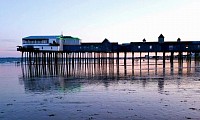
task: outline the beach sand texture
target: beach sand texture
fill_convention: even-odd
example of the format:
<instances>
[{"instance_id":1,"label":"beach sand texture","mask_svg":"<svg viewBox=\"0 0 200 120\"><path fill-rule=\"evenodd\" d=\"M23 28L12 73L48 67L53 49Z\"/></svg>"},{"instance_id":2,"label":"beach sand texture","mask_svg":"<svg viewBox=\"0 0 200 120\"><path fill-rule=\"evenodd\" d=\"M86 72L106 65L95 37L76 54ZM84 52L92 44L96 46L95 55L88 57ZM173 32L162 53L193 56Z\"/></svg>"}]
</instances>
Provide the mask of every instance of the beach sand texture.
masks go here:
<instances>
[{"instance_id":1,"label":"beach sand texture","mask_svg":"<svg viewBox=\"0 0 200 120\"><path fill-rule=\"evenodd\" d=\"M200 119L200 75L198 63L194 61L188 64L185 60L182 67L178 70L179 65L175 62L172 70L168 62L164 71L161 64L156 71L154 63L150 64L150 70L147 71L146 63L142 62L142 71L136 62L135 66L134 76L133 74L131 66L124 67L123 65L119 66L118 73L115 64L111 65L106 65L98 67L91 64L86 66L79 67L77 66L69 71L67 68L59 66L57 73L51 75L50 68L47 66L39 67L39 71L37 74L38 68L35 66L20 65L16 66L14 63L0 64L0 120L20 120L24 119L29 120L42 120L46 119L59 120L93 120L103 120L107 119L116 120L122 120L126 119L135 120L177 120L192 119L196 120ZM34 72L31 75L30 72Z\"/></svg>"}]
</instances>

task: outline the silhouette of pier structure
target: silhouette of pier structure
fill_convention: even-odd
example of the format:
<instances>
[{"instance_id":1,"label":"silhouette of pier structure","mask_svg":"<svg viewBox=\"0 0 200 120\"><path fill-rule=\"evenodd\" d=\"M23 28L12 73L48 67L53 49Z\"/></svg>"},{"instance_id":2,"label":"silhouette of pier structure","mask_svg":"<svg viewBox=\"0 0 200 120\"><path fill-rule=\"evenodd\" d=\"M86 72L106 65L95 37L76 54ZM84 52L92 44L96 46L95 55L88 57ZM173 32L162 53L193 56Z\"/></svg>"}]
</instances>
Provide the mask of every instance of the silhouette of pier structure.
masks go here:
<instances>
[{"instance_id":1,"label":"silhouette of pier structure","mask_svg":"<svg viewBox=\"0 0 200 120\"><path fill-rule=\"evenodd\" d=\"M144 38L142 42L133 42L125 44L119 44L116 42L110 42L107 38L101 43L82 43L79 45L63 45L61 50L56 51L48 50L41 50L31 47L35 45L27 46L18 46L17 50L21 52L22 56L21 63L30 64L43 65L50 64L48 65L57 64L71 64L72 66L77 63L82 64L82 63L87 64L93 62L95 66L97 64L95 63L102 64L109 62L112 62L118 65L120 60L123 60L123 64L126 68L127 64L127 60L132 60L132 65L134 70L135 61L139 62L141 66L142 61L146 60L148 65L150 64L150 60L154 60L156 67L158 64L158 60L162 60L163 69L165 66L166 60L170 60L171 66L173 66L173 62L176 58L181 65L184 59L190 62L193 58L195 61L199 60L200 45L200 41L183 41L179 38L173 42L164 42L164 36L161 34L158 38L158 42L147 42Z\"/></svg>"},{"instance_id":2,"label":"silhouette of pier structure","mask_svg":"<svg viewBox=\"0 0 200 120\"><path fill-rule=\"evenodd\" d=\"M116 64L114 63L115 59L107 61L105 58L102 63L94 63L92 60L87 63L77 62L73 63L61 64L63 63L57 64L24 64L20 67L22 67L23 78L26 79L32 78L37 77L35 78L46 77L60 77L68 79L86 79L91 80L89 79L102 80L120 80L124 79L135 80L146 80L151 79L162 80L167 79L170 77L177 77L186 76L192 74L194 74L198 76L200 71L200 61L194 61L178 62L178 60L174 60L173 66L170 66L170 60L166 60L166 66L164 69L162 64L162 60L158 60L157 66L154 61L155 60L150 60L150 62L148 65L147 61L142 61L141 64L139 62L135 62L133 67L133 65L131 59L127 60L127 65L123 65L123 59L119 60L120 64Z\"/></svg>"}]
</instances>

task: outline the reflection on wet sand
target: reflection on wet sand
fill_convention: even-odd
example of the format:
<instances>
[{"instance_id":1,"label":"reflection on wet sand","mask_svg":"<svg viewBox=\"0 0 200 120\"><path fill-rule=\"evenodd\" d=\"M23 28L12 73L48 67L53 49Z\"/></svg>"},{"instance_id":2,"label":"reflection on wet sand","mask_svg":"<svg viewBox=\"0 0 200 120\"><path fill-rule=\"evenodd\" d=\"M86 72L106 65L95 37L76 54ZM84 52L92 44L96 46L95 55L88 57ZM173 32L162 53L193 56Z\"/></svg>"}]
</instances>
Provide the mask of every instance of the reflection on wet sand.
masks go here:
<instances>
[{"instance_id":1,"label":"reflection on wet sand","mask_svg":"<svg viewBox=\"0 0 200 120\"><path fill-rule=\"evenodd\" d=\"M69 61L68 63L41 65L22 65L22 69L23 77L19 79L24 81L26 91L30 91L35 92L36 91L42 92L55 90L66 91L76 91L80 90L82 84L94 84L103 83L105 87L109 87L109 84L116 84L120 80L141 80L144 88L147 83L152 81L157 82L159 91L163 90L165 80L181 77L187 76L200 71L199 61L175 61L172 63L166 60L165 67L163 69L162 61L156 60L156 65L154 60L147 61L145 60L139 63L136 59L133 64L132 61L127 60L127 64L123 65L123 60L120 60L118 64L113 58L109 60L105 59L100 62L90 60L86 62L75 61L73 62Z\"/></svg>"}]
</instances>

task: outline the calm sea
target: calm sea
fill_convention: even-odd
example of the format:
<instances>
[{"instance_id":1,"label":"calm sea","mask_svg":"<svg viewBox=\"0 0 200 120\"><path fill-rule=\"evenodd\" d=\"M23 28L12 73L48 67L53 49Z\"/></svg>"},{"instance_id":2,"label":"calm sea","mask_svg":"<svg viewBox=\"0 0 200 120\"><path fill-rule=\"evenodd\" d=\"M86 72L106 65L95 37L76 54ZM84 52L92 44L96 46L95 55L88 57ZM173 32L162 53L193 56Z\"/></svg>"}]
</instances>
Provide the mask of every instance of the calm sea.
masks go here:
<instances>
[{"instance_id":1,"label":"calm sea","mask_svg":"<svg viewBox=\"0 0 200 120\"><path fill-rule=\"evenodd\" d=\"M27 65L15 64L20 61L20 58L0 58L0 120L36 120L34 119L41 120L47 119L58 120L108 120L159 120L183 120L189 119L200 120L200 61L187 61L185 60L180 63L176 59L172 65L167 59L164 69L162 59L156 62L151 59L148 65L146 59L142 60L141 65L139 61L135 59L134 66L132 66L132 60L127 60L127 66L123 66L123 60L120 60L120 64L118 66L115 61L105 61L101 64L90 62L88 64L75 62L75 64L42 65Z\"/></svg>"},{"instance_id":2,"label":"calm sea","mask_svg":"<svg viewBox=\"0 0 200 120\"><path fill-rule=\"evenodd\" d=\"M0 58L0 64L9 64L16 63L21 61L21 58L16 58L11 57L7 58Z\"/></svg>"}]
</instances>

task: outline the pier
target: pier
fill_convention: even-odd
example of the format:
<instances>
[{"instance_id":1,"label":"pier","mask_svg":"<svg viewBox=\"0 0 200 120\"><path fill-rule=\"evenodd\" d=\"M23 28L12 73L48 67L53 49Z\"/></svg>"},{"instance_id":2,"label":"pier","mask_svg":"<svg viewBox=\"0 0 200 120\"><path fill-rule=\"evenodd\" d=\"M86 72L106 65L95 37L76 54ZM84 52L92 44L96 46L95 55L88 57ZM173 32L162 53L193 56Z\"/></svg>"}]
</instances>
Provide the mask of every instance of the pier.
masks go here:
<instances>
[{"instance_id":1,"label":"pier","mask_svg":"<svg viewBox=\"0 0 200 120\"><path fill-rule=\"evenodd\" d=\"M22 56L21 63L28 64L45 65L60 64L65 65L67 64L74 65L78 63L81 64L86 64L91 63L98 64L113 63L119 65L119 61L123 59L123 66L127 67L127 60L131 60L133 70L134 68L135 61L138 61L141 66L142 61L147 61L148 66L150 64L149 60L154 60L156 68L158 61L162 60L163 69L167 66L165 64L166 60L169 60L171 64L170 64L173 68L173 61L177 59L180 64L182 64L183 60L190 61L193 59L196 61L199 60L200 45L200 41L183 41L179 38L173 42L164 42L164 36L161 34L158 38L158 42L147 42L144 38L142 42L135 42L120 44L116 42L110 42L107 38L101 43L84 43L76 42L80 39L75 38L75 42L78 44L62 44L66 42L61 42L64 38L68 38L72 39L74 37L67 37L61 36L57 42L53 41L53 43L49 43L47 39L31 39L30 37L23 40L26 44L22 46L18 46L17 50L21 52ZM41 45L42 41L47 41L49 44ZM37 40L41 42L39 48L37 45ZM52 48L50 49L42 49L46 47ZM53 50L52 47L58 48ZM28 42L32 44L27 44ZM70 42L74 43L74 41Z\"/></svg>"}]
</instances>

